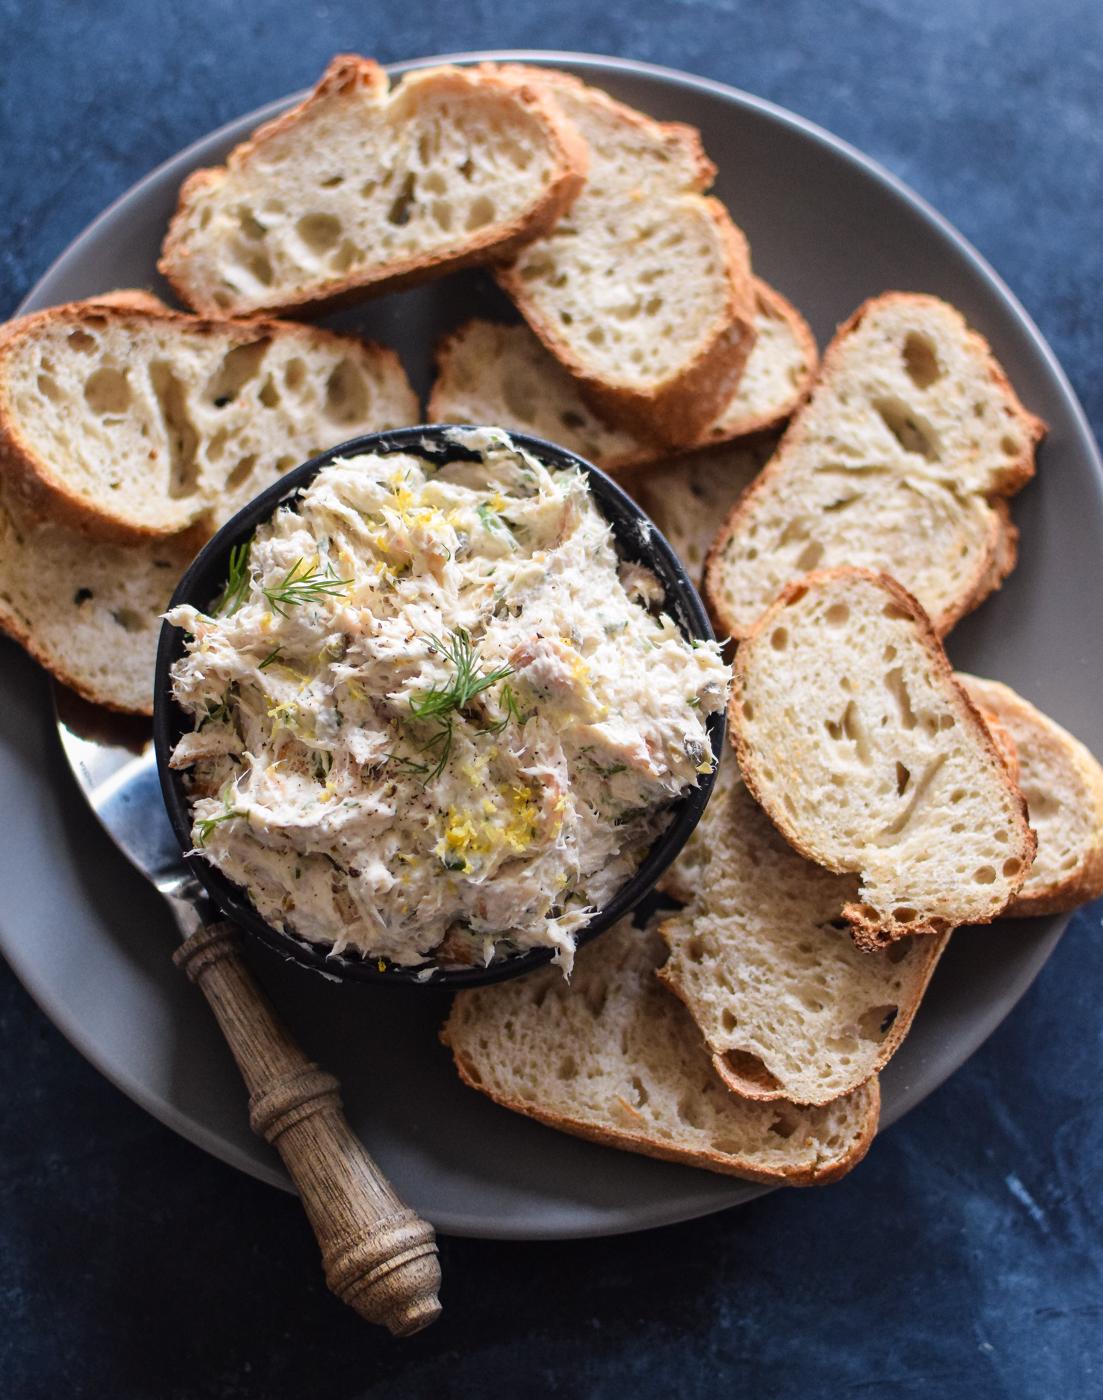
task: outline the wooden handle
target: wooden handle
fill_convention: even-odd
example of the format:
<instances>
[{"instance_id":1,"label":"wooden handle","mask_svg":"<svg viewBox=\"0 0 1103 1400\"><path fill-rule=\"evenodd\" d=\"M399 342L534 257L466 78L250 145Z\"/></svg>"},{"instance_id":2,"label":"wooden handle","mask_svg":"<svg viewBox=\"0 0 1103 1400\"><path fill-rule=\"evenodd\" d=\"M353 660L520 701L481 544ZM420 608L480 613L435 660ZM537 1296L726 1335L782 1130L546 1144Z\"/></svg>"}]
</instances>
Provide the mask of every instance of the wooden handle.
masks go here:
<instances>
[{"instance_id":1,"label":"wooden handle","mask_svg":"<svg viewBox=\"0 0 1103 1400\"><path fill-rule=\"evenodd\" d=\"M247 969L242 958L243 938L234 924L223 921L189 936L173 959L202 990L215 1013L249 1090L251 1128L278 1149L301 1197L321 1248L328 1287L369 1321L386 1325L395 1336L408 1336L433 1322L442 1310L436 1296L441 1276L433 1229L403 1203L350 1128L342 1110L338 1081L306 1058Z\"/></svg>"}]
</instances>

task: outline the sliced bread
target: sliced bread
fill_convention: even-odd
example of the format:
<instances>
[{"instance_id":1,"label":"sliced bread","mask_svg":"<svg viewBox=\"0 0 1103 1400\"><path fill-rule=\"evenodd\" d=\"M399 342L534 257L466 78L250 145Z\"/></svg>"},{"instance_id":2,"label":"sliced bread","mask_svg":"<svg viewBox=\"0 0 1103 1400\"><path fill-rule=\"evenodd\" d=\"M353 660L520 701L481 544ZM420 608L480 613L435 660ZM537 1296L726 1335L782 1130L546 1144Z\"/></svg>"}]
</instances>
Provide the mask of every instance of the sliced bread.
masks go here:
<instances>
[{"instance_id":1,"label":"sliced bread","mask_svg":"<svg viewBox=\"0 0 1103 1400\"><path fill-rule=\"evenodd\" d=\"M785 1102L752 1103L728 1093L713 1069L699 1032L686 1008L654 978L667 950L655 930L637 930L626 918L578 952L570 983L554 968L541 969L525 977L457 994L440 1038L451 1047L462 1080L506 1107L591 1141L768 1183L810 1185L836 1180L863 1158L876 1130L880 1102L876 1079L823 1108L801 1108Z\"/></svg>"},{"instance_id":2,"label":"sliced bread","mask_svg":"<svg viewBox=\"0 0 1103 1400\"><path fill-rule=\"evenodd\" d=\"M857 875L832 873L799 855L780 834L740 781L733 753L723 758L717 785L702 820L663 881L663 888L688 906L659 925L671 954L657 975L686 1004L713 1055L713 1067L732 1091L759 1100L783 1099L820 1106L856 1088L884 1066L905 1037L949 934L930 934L899 941L886 949L864 952L855 947L841 909L857 899Z\"/></svg>"},{"instance_id":3,"label":"sliced bread","mask_svg":"<svg viewBox=\"0 0 1103 1400\"><path fill-rule=\"evenodd\" d=\"M794 417L774 459L719 532L709 560L706 585L711 608L723 629L745 637L787 581L815 569L852 564L892 574L920 601L940 636L997 586L1015 562L1014 535L1003 498L1016 492L1033 473L1033 449L1045 426L1022 407L983 339L947 304L929 296L890 293L865 303L831 341L809 401Z\"/></svg>"},{"instance_id":4,"label":"sliced bread","mask_svg":"<svg viewBox=\"0 0 1103 1400\"><path fill-rule=\"evenodd\" d=\"M503 79L490 64L468 69L445 66L408 73L391 92L385 72L373 60L338 54L306 101L259 129L231 153L226 166L194 172L184 183L158 266L185 304L211 317L329 309L369 295L398 289L465 266L514 256L524 244L550 229L576 198L584 182L588 160L585 144L537 80Z\"/></svg>"},{"instance_id":5,"label":"sliced bread","mask_svg":"<svg viewBox=\"0 0 1103 1400\"><path fill-rule=\"evenodd\" d=\"M210 321L171 311L146 293L126 292L113 298L74 303L27 316L0 329L0 471L25 510L109 543L126 543L176 533L202 519L217 527L280 475L325 448L362 433L418 422L420 408L393 350L291 323Z\"/></svg>"},{"instance_id":6,"label":"sliced bread","mask_svg":"<svg viewBox=\"0 0 1103 1400\"><path fill-rule=\"evenodd\" d=\"M438 344L436 355L438 375L426 410L429 422L494 424L554 441L610 473L665 458L670 449L606 424L585 402L575 381L527 326L506 326L473 319ZM688 447L712 446L780 427L803 399L817 367L817 353L809 328L795 308L760 279L756 279L755 341L736 391L717 419ZM713 525L708 544L727 514L726 509Z\"/></svg>"},{"instance_id":7,"label":"sliced bread","mask_svg":"<svg viewBox=\"0 0 1103 1400\"><path fill-rule=\"evenodd\" d=\"M944 652L919 603L891 578L858 568L815 572L788 584L738 649L728 718L745 783L790 843L802 854L837 873L856 872L862 879L857 899L842 909L860 947L875 948L908 934L943 933L962 923L986 923L1003 911L1025 882L1036 848L1023 801L980 714L954 679Z\"/></svg>"},{"instance_id":8,"label":"sliced bread","mask_svg":"<svg viewBox=\"0 0 1103 1400\"><path fill-rule=\"evenodd\" d=\"M658 526L679 557L694 583L700 585L708 552L717 529L744 490L754 480L773 450L777 438L761 436L683 455L628 473L622 484Z\"/></svg>"},{"instance_id":9,"label":"sliced bread","mask_svg":"<svg viewBox=\"0 0 1103 1400\"><path fill-rule=\"evenodd\" d=\"M987 719L993 714L1013 742L1018 761L1019 781L1037 837L1037 853L1022 887L1003 912L1010 916L1047 915L1065 912L1103 895L1103 769L1083 744L1004 684L956 672L955 677Z\"/></svg>"},{"instance_id":10,"label":"sliced bread","mask_svg":"<svg viewBox=\"0 0 1103 1400\"><path fill-rule=\"evenodd\" d=\"M545 70L541 76L590 149L588 183L570 211L549 233L524 249L513 265L498 270L499 281L548 348L572 375L589 403L609 423L668 446L692 443L709 427L732 399L754 338L754 292L746 241L718 200L702 196L715 174L694 129L674 123L659 123L564 74ZM513 69L521 81L533 70Z\"/></svg>"},{"instance_id":11,"label":"sliced bread","mask_svg":"<svg viewBox=\"0 0 1103 1400\"><path fill-rule=\"evenodd\" d=\"M0 628L20 642L48 671L90 701L116 710L150 714L153 707L153 672L161 621L176 585L202 541L195 531L166 540L129 547L96 544L60 525L29 521L0 486Z\"/></svg>"}]
</instances>

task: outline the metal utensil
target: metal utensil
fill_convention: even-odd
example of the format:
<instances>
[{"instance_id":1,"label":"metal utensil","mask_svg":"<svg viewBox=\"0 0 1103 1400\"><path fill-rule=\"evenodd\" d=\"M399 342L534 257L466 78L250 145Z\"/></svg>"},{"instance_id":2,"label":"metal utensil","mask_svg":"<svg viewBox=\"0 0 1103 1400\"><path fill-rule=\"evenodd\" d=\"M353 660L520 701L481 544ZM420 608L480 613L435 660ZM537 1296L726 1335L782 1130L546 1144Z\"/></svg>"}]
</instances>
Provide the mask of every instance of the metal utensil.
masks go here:
<instances>
[{"instance_id":1,"label":"metal utensil","mask_svg":"<svg viewBox=\"0 0 1103 1400\"><path fill-rule=\"evenodd\" d=\"M386 1325L395 1336L411 1335L439 1316L440 1272L433 1229L405 1206L348 1125L341 1106L338 1081L309 1060L293 1040L246 967L241 954L242 936L210 899L185 862L164 806L148 720L104 712L55 684L58 731L68 762L94 813L117 846L166 898L184 940L173 960L206 995L249 1089L250 1126L277 1148L299 1192L322 1249L326 1279L331 1290L370 1321Z\"/></svg>"}]
</instances>

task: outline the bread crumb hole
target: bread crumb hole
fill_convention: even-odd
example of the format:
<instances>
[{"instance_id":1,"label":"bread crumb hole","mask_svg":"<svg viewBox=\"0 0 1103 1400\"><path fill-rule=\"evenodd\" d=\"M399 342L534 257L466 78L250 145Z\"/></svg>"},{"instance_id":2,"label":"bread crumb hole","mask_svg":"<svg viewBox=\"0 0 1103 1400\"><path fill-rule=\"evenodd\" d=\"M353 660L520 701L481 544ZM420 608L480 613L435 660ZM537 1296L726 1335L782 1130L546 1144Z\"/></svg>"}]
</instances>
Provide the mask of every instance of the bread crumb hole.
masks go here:
<instances>
[{"instance_id":1,"label":"bread crumb hole","mask_svg":"<svg viewBox=\"0 0 1103 1400\"><path fill-rule=\"evenodd\" d=\"M267 256L263 254L257 254L245 264L248 271L265 287L272 286L274 275L271 263Z\"/></svg>"},{"instance_id":2,"label":"bread crumb hole","mask_svg":"<svg viewBox=\"0 0 1103 1400\"><path fill-rule=\"evenodd\" d=\"M261 404L270 409L278 408L281 399L270 374L261 389L258 397Z\"/></svg>"},{"instance_id":3,"label":"bread crumb hole","mask_svg":"<svg viewBox=\"0 0 1103 1400\"><path fill-rule=\"evenodd\" d=\"M361 422L366 418L370 404L368 387L363 375L351 359L347 357L339 362L329 376L326 387L325 412L332 422L343 425L351 425Z\"/></svg>"},{"instance_id":4,"label":"bread crumb hole","mask_svg":"<svg viewBox=\"0 0 1103 1400\"><path fill-rule=\"evenodd\" d=\"M775 651L781 651L785 650L788 644L789 636L787 629L783 627L779 627L774 630L771 636L771 645Z\"/></svg>"},{"instance_id":5,"label":"bread crumb hole","mask_svg":"<svg viewBox=\"0 0 1103 1400\"><path fill-rule=\"evenodd\" d=\"M745 1050L733 1049L724 1053L722 1057L735 1078L758 1089L773 1092L781 1088L781 1083L759 1056Z\"/></svg>"},{"instance_id":6,"label":"bread crumb hole","mask_svg":"<svg viewBox=\"0 0 1103 1400\"><path fill-rule=\"evenodd\" d=\"M100 415L124 413L132 401L131 391L124 372L114 368L102 367L94 372L85 383L84 392L85 399L92 411Z\"/></svg>"},{"instance_id":7,"label":"bread crumb hole","mask_svg":"<svg viewBox=\"0 0 1103 1400\"><path fill-rule=\"evenodd\" d=\"M1022 862L1018 859L1014 857L1010 857L1003 863L1002 870L1004 877L1011 878L1018 874L1022 867Z\"/></svg>"},{"instance_id":8,"label":"bread crumb hole","mask_svg":"<svg viewBox=\"0 0 1103 1400\"><path fill-rule=\"evenodd\" d=\"M135 633L145 630L145 620L137 611L123 607L112 613L113 620L125 631L129 633Z\"/></svg>"},{"instance_id":9,"label":"bread crumb hole","mask_svg":"<svg viewBox=\"0 0 1103 1400\"><path fill-rule=\"evenodd\" d=\"M897 785L897 792L898 796L903 796L907 789L910 782L910 772L906 766L898 760L895 765Z\"/></svg>"},{"instance_id":10,"label":"bread crumb hole","mask_svg":"<svg viewBox=\"0 0 1103 1400\"><path fill-rule=\"evenodd\" d=\"M903 349L903 357L906 371L917 388L924 390L930 387L940 376L940 370L934 347L927 337L913 331L907 335Z\"/></svg>"},{"instance_id":11,"label":"bread crumb hole","mask_svg":"<svg viewBox=\"0 0 1103 1400\"><path fill-rule=\"evenodd\" d=\"M918 916L916 909L907 906L901 906L894 909L892 913L893 920L903 924L907 924L915 921Z\"/></svg>"},{"instance_id":12,"label":"bread crumb hole","mask_svg":"<svg viewBox=\"0 0 1103 1400\"><path fill-rule=\"evenodd\" d=\"M568 1054L561 1059L556 1072L559 1080L564 1081L568 1081L574 1079L578 1073L578 1066L574 1056Z\"/></svg>"},{"instance_id":13,"label":"bread crumb hole","mask_svg":"<svg viewBox=\"0 0 1103 1400\"><path fill-rule=\"evenodd\" d=\"M484 193L473 200L468 213L465 227L467 232L473 232L491 223L495 216L495 206L492 200Z\"/></svg>"},{"instance_id":14,"label":"bread crumb hole","mask_svg":"<svg viewBox=\"0 0 1103 1400\"><path fill-rule=\"evenodd\" d=\"M335 247L341 236L343 229L340 219L329 213L312 212L302 216L296 224L296 232L304 244L314 253L320 255Z\"/></svg>"},{"instance_id":15,"label":"bread crumb hole","mask_svg":"<svg viewBox=\"0 0 1103 1400\"><path fill-rule=\"evenodd\" d=\"M1006 456L1017 456L1020 450L1020 445L1018 440L1006 434L1001 440L1001 449Z\"/></svg>"},{"instance_id":16,"label":"bread crumb hole","mask_svg":"<svg viewBox=\"0 0 1103 1400\"><path fill-rule=\"evenodd\" d=\"M749 721L753 721L755 712L753 704L749 700L745 700L742 705L742 712L745 719Z\"/></svg>"},{"instance_id":17,"label":"bread crumb hole","mask_svg":"<svg viewBox=\"0 0 1103 1400\"><path fill-rule=\"evenodd\" d=\"M73 600L74 604L79 607L88 601L92 600L94 595L92 590L82 586L75 594Z\"/></svg>"},{"instance_id":18,"label":"bread crumb hole","mask_svg":"<svg viewBox=\"0 0 1103 1400\"><path fill-rule=\"evenodd\" d=\"M887 663L893 661L897 655L897 649L892 644L885 647L883 655L883 660Z\"/></svg>"},{"instance_id":19,"label":"bread crumb hole","mask_svg":"<svg viewBox=\"0 0 1103 1400\"><path fill-rule=\"evenodd\" d=\"M886 618L891 620L912 621L914 616L907 610L895 603L890 603L885 605L882 611L882 615Z\"/></svg>"},{"instance_id":20,"label":"bread crumb hole","mask_svg":"<svg viewBox=\"0 0 1103 1400\"><path fill-rule=\"evenodd\" d=\"M416 178L414 172L407 172L400 191L393 201L387 216L388 221L392 224L398 226L405 226L410 220L410 210L415 200Z\"/></svg>"},{"instance_id":21,"label":"bread crumb hole","mask_svg":"<svg viewBox=\"0 0 1103 1400\"><path fill-rule=\"evenodd\" d=\"M737 1022L736 1018L729 1008L724 1008L721 1014L721 1022L723 1030L729 1033L733 1031L737 1027Z\"/></svg>"},{"instance_id":22,"label":"bread crumb hole","mask_svg":"<svg viewBox=\"0 0 1103 1400\"><path fill-rule=\"evenodd\" d=\"M223 408L235 399L247 383L257 375L270 343L270 337L235 346L225 354L218 369L212 376L205 391L205 398L217 408Z\"/></svg>"},{"instance_id":23,"label":"bread crumb hole","mask_svg":"<svg viewBox=\"0 0 1103 1400\"><path fill-rule=\"evenodd\" d=\"M258 241L263 240L267 229L258 221L250 210L246 208L239 212L239 225L243 234L252 241Z\"/></svg>"},{"instance_id":24,"label":"bread crumb hole","mask_svg":"<svg viewBox=\"0 0 1103 1400\"><path fill-rule=\"evenodd\" d=\"M996 873L993 867L989 865L985 865L980 867L974 872L973 877L974 881L979 884L986 885L994 883L996 879Z\"/></svg>"},{"instance_id":25,"label":"bread crumb hole","mask_svg":"<svg viewBox=\"0 0 1103 1400\"><path fill-rule=\"evenodd\" d=\"M786 1140L791 1137L798 1127L799 1121L796 1117L789 1119L780 1115L771 1125L769 1131Z\"/></svg>"},{"instance_id":26,"label":"bread crumb hole","mask_svg":"<svg viewBox=\"0 0 1103 1400\"><path fill-rule=\"evenodd\" d=\"M83 353L90 353L96 349L98 343L95 337L80 329L75 329L68 337L68 345L75 351Z\"/></svg>"},{"instance_id":27,"label":"bread crumb hole","mask_svg":"<svg viewBox=\"0 0 1103 1400\"><path fill-rule=\"evenodd\" d=\"M320 188L334 188L340 186L344 181L345 177L341 174L337 174L321 181Z\"/></svg>"},{"instance_id":28,"label":"bread crumb hole","mask_svg":"<svg viewBox=\"0 0 1103 1400\"><path fill-rule=\"evenodd\" d=\"M841 626L849 619L850 613L849 607L843 603L837 603L829 607L825 614L825 619L828 624L835 626Z\"/></svg>"},{"instance_id":29,"label":"bread crumb hole","mask_svg":"<svg viewBox=\"0 0 1103 1400\"><path fill-rule=\"evenodd\" d=\"M937 437L933 428L918 415L913 413L903 400L893 397L875 401L873 406L888 429L906 452L918 454L931 461L936 461L940 456Z\"/></svg>"},{"instance_id":30,"label":"bread crumb hole","mask_svg":"<svg viewBox=\"0 0 1103 1400\"><path fill-rule=\"evenodd\" d=\"M825 546L817 541L810 541L801 553L796 562L799 569L805 572L809 572L815 569L822 559L825 552Z\"/></svg>"},{"instance_id":31,"label":"bread crumb hole","mask_svg":"<svg viewBox=\"0 0 1103 1400\"><path fill-rule=\"evenodd\" d=\"M37 386L40 393L55 403L63 402L65 397L54 379L50 375L40 374L37 379Z\"/></svg>"},{"instance_id":32,"label":"bread crumb hole","mask_svg":"<svg viewBox=\"0 0 1103 1400\"><path fill-rule=\"evenodd\" d=\"M360 250L351 240L345 239L330 259L330 270L339 274L347 273L360 259L361 255Z\"/></svg>"},{"instance_id":33,"label":"bread crumb hole","mask_svg":"<svg viewBox=\"0 0 1103 1400\"><path fill-rule=\"evenodd\" d=\"M898 1015L897 1005L888 1004L870 1008L860 1016L858 1021L859 1031L862 1039L879 1043L885 1039Z\"/></svg>"},{"instance_id":34,"label":"bread crumb hole","mask_svg":"<svg viewBox=\"0 0 1103 1400\"><path fill-rule=\"evenodd\" d=\"M293 392L297 391L302 385L306 376L306 364L301 358L295 357L288 361L284 371L284 381L288 389Z\"/></svg>"},{"instance_id":35,"label":"bread crumb hole","mask_svg":"<svg viewBox=\"0 0 1103 1400\"><path fill-rule=\"evenodd\" d=\"M689 961L695 964L699 964L703 961L705 954L705 946L703 941L700 937L694 936L687 941L686 948L686 956Z\"/></svg>"},{"instance_id":36,"label":"bread crumb hole","mask_svg":"<svg viewBox=\"0 0 1103 1400\"><path fill-rule=\"evenodd\" d=\"M233 491L242 486L251 474L258 459L258 454L254 453L241 458L226 479L226 490Z\"/></svg>"}]
</instances>

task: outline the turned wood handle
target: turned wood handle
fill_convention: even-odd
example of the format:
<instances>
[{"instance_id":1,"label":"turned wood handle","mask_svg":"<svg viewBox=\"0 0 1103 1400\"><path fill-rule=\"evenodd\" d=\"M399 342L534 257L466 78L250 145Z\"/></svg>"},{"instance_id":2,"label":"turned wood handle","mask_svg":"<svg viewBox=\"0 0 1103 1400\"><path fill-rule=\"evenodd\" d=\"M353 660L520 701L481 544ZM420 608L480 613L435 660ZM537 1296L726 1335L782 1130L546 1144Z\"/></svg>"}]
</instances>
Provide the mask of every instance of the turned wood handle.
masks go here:
<instances>
[{"instance_id":1,"label":"turned wood handle","mask_svg":"<svg viewBox=\"0 0 1103 1400\"><path fill-rule=\"evenodd\" d=\"M436 1296L441 1276L433 1229L405 1206L348 1125L341 1104L338 1081L310 1061L296 1044L242 961L243 937L232 922L212 924L189 937L174 954L174 962L200 987L212 1007L249 1090L251 1127L277 1148L299 1192L322 1251L327 1284L334 1293L370 1321L386 1325L395 1336L408 1336L433 1322L442 1310Z\"/></svg>"}]
</instances>

